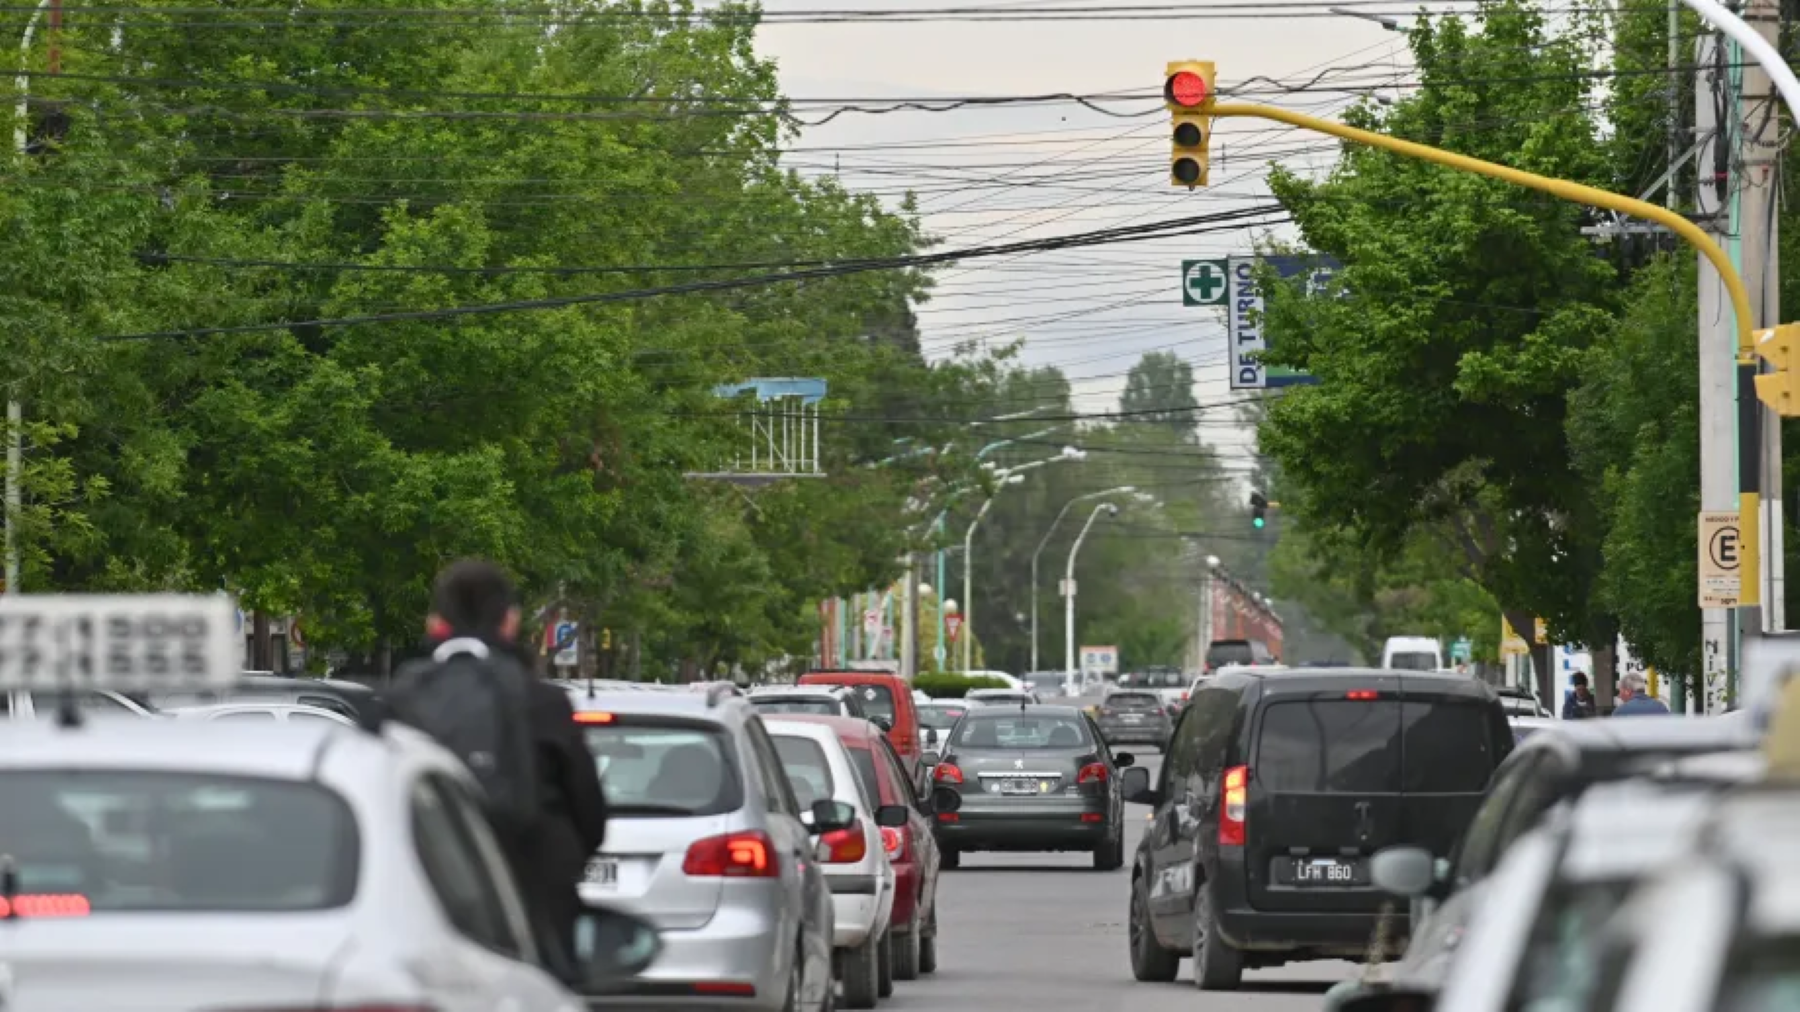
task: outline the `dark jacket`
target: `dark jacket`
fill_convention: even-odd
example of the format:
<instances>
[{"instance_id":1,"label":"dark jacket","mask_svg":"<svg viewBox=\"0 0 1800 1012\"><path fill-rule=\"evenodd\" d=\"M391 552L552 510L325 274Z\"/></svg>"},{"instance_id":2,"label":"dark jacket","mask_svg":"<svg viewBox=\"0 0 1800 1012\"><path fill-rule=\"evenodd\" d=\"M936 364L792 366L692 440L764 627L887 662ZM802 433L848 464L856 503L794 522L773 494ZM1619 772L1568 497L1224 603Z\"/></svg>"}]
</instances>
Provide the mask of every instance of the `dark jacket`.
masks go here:
<instances>
[{"instance_id":1,"label":"dark jacket","mask_svg":"<svg viewBox=\"0 0 1800 1012\"><path fill-rule=\"evenodd\" d=\"M1572 689L1565 693L1561 717L1566 720L1590 718L1597 716L1597 702L1591 695L1587 701L1580 700Z\"/></svg>"},{"instance_id":2,"label":"dark jacket","mask_svg":"<svg viewBox=\"0 0 1800 1012\"><path fill-rule=\"evenodd\" d=\"M1619 704L1612 713L1613 717L1625 716L1664 715L1669 714L1669 710L1661 701L1646 693L1635 696Z\"/></svg>"}]
</instances>

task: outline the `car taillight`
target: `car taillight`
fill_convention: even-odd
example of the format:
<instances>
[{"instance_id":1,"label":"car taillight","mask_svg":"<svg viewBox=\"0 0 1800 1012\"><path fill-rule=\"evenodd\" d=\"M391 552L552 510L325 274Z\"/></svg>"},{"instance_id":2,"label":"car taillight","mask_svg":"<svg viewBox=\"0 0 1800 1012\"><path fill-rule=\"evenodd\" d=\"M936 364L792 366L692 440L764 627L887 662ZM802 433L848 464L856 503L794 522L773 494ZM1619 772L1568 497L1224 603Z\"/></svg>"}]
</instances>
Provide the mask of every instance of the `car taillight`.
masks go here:
<instances>
[{"instance_id":1,"label":"car taillight","mask_svg":"<svg viewBox=\"0 0 1800 1012\"><path fill-rule=\"evenodd\" d=\"M1225 770L1222 791L1223 804L1219 825L1218 840L1221 845L1242 846L1245 842L1245 821L1247 796L1248 766L1237 766Z\"/></svg>"},{"instance_id":2,"label":"car taillight","mask_svg":"<svg viewBox=\"0 0 1800 1012\"><path fill-rule=\"evenodd\" d=\"M439 1012L435 1006L407 1003L409 1004L367 1004L295 1007L291 1006L283 1006L278 1009L259 1009L235 1008L219 1012Z\"/></svg>"},{"instance_id":3,"label":"car taillight","mask_svg":"<svg viewBox=\"0 0 1800 1012\"><path fill-rule=\"evenodd\" d=\"M1097 762L1085 765L1080 770L1077 777L1076 784L1083 784L1092 782L1103 783L1107 781L1108 775L1106 765Z\"/></svg>"},{"instance_id":4,"label":"car taillight","mask_svg":"<svg viewBox=\"0 0 1800 1012\"><path fill-rule=\"evenodd\" d=\"M867 841L861 825L857 824L845 828L828 832L821 836L820 841L826 852L825 863L856 863L862 861L867 854Z\"/></svg>"},{"instance_id":5,"label":"car taillight","mask_svg":"<svg viewBox=\"0 0 1800 1012\"><path fill-rule=\"evenodd\" d=\"M881 832L884 850L891 861L902 860L906 854L906 834L902 829L891 827L882 827Z\"/></svg>"},{"instance_id":6,"label":"car taillight","mask_svg":"<svg viewBox=\"0 0 1800 1012\"><path fill-rule=\"evenodd\" d=\"M779 877L773 858L773 843L767 835L759 831L747 831L705 838L695 842L689 847L683 865L683 874L699 877Z\"/></svg>"},{"instance_id":7,"label":"car taillight","mask_svg":"<svg viewBox=\"0 0 1800 1012\"><path fill-rule=\"evenodd\" d=\"M948 784L963 784L965 779L959 767L952 763L941 762L934 769L933 777L936 782Z\"/></svg>"},{"instance_id":8,"label":"car taillight","mask_svg":"<svg viewBox=\"0 0 1800 1012\"><path fill-rule=\"evenodd\" d=\"M1373 701L1378 699L1378 692L1374 690L1351 690L1346 693L1346 699L1356 701Z\"/></svg>"},{"instance_id":9,"label":"car taillight","mask_svg":"<svg viewBox=\"0 0 1800 1012\"><path fill-rule=\"evenodd\" d=\"M1191 694L1187 691L1183 691L1178 699L1182 702L1187 702Z\"/></svg>"},{"instance_id":10,"label":"car taillight","mask_svg":"<svg viewBox=\"0 0 1800 1012\"><path fill-rule=\"evenodd\" d=\"M90 912L90 903L86 896L79 894L19 894L10 898L0 897L0 919L16 917L21 918L62 918L87 916Z\"/></svg>"}]
</instances>

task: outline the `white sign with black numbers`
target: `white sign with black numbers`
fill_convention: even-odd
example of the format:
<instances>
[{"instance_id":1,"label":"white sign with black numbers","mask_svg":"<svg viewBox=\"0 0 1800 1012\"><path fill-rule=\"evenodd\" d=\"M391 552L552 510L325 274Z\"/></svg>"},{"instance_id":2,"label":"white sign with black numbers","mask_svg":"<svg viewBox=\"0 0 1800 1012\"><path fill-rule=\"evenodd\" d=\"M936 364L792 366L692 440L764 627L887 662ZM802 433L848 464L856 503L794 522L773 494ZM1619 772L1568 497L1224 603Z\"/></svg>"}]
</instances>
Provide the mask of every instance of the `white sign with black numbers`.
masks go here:
<instances>
[{"instance_id":1,"label":"white sign with black numbers","mask_svg":"<svg viewBox=\"0 0 1800 1012\"><path fill-rule=\"evenodd\" d=\"M126 691L162 688L229 685L241 678L243 645L236 627L236 604L227 596L147 595L0 595L0 689L52 690L67 687L105 688Z\"/></svg>"}]
</instances>

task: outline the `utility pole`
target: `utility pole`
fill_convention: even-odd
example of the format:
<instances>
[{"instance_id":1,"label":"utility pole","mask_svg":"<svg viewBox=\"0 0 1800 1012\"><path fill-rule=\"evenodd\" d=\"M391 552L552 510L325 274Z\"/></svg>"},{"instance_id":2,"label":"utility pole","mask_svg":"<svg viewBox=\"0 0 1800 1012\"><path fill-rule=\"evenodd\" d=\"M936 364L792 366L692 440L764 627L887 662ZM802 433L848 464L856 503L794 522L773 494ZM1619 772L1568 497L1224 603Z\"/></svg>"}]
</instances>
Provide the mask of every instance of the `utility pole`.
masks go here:
<instances>
[{"instance_id":1,"label":"utility pole","mask_svg":"<svg viewBox=\"0 0 1800 1012\"><path fill-rule=\"evenodd\" d=\"M1778 231L1782 103L1768 74L1757 61L1743 58L1739 44L1732 42L1733 62L1742 66L1738 105L1740 121L1735 165L1740 174L1737 186L1739 260L1758 329L1781 325ZM1758 530L1762 539L1762 595L1761 622L1741 633L1747 637L1782 630L1785 626L1781 465L1781 417L1756 401L1754 417L1761 430L1762 515ZM1744 20L1772 45L1778 42L1780 14L1779 0L1749 0L1743 11Z\"/></svg>"},{"instance_id":2,"label":"utility pole","mask_svg":"<svg viewBox=\"0 0 1800 1012\"><path fill-rule=\"evenodd\" d=\"M899 619L900 641L898 653L901 677L910 685L917 672L919 581L918 553L909 548L905 558L906 563L903 576L905 583Z\"/></svg>"},{"instance_id":3,"label":"utility pole","mask_svg":"<svg viewBox=\"0 0 1800 1012\"><path fill-rule=\"evenodd\" d=\"M1706 256L1698 254L1698 343L1701 510L1709 512L1734 512L1738 510L1735 353L1732 310L1719 272ZM1720 108L1729 83L1722 42L1717 34L1703 32L1697 40L1697 78L1695 92L1695 126L1697 142L1695 220L1715 241L1726 241L1731 148ZM1730 609L1708 608L1702 612L1702 683L1695 707L1704 714L1722 712L1726 687L1734 665L1736 640Z\"/></svg>"}]
</instances>

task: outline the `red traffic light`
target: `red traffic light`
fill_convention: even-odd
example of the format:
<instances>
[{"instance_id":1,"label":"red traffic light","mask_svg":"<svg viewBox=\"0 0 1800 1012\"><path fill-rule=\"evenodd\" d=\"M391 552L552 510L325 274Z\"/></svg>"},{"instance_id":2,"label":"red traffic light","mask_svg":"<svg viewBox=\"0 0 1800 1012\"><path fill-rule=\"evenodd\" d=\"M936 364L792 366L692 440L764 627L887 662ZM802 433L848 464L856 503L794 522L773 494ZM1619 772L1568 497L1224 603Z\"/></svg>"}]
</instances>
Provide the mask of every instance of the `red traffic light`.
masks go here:
<instances>
[{"instance_id":1,"label":"red traffic light","mask_svg":"<svg viewBox=\"0 0 1800 1012\"><path fill-rule=\"evenodd\" d=\"M1167 101L1183 107L1193 107L1204 103L1209 97L1207 84L1203 77L1191 71L1180 71L1168 77L1165 87L1165 97Z\"/></svg>"}]
</instances>

